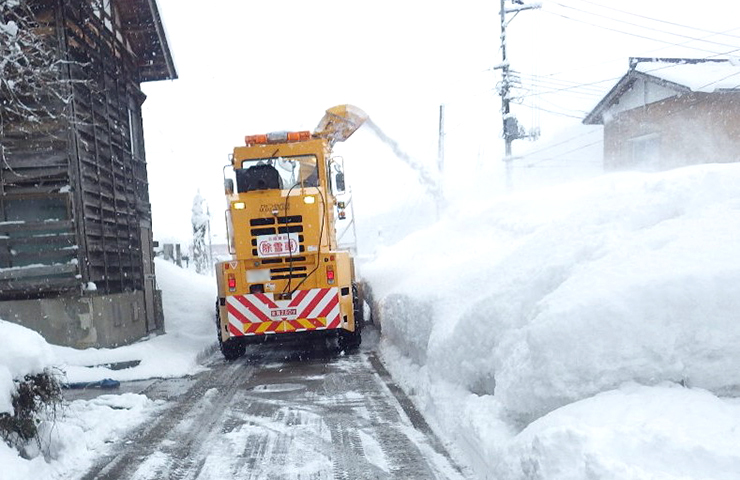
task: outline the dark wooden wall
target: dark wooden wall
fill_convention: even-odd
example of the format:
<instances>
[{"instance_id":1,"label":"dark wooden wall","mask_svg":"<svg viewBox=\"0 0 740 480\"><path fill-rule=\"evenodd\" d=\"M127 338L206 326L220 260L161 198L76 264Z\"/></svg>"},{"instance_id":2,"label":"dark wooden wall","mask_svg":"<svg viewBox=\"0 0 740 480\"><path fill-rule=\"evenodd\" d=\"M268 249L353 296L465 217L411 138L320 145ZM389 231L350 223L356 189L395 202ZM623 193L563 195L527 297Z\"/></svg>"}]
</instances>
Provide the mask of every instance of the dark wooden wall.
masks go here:
<instances>
[{"instance_id":1,"label":"dark wooden wall","mask_svg":"<svg viewBox=\"0 0 740 480\"><path fill-rule=\"evenodd\" d=\"M71 102L66 105L66 118L46 121L30 133L11 128L2 139L8 157L0 168L0 298L40 296L58 291L77 289L91 281L104 293L116 293L142 289L144 285L143 256L152 252L142 252L142 227L151 225L141 114L142 95L136 60L117 21L114 1L111 10L95 9L90 1L47 0L37 14L42 30L58 48L60 57L67 60L62 74L68 80Z\"/></svg>"}]
</instances>

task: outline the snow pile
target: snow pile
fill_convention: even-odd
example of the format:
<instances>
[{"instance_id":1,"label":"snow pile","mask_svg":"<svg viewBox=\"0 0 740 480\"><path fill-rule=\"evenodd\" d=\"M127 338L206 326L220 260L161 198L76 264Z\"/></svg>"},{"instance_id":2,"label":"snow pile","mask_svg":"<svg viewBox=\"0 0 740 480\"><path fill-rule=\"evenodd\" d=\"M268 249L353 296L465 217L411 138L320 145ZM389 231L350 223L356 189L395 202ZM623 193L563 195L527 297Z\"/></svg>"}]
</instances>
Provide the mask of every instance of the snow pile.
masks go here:
<instances>
[{"instance_id":1,"label":"snow pile","mask_svg":"<svg viewBox=\"0 0 740 480\"><path fill-rule=\"evenodd\" d=\"M59 418L56 422L42 424L40 431L42 446L33 459L22 459L15 450L0 441L0 463L3 467L3 480L17 480L55 478L80 478L98 457L104 455L111 444L120 442L128 431L143 422L156 412L157 404L144 396L129 393L122 395L104 395L89 401L78 400L65 407L63 418Z\"/></svg>"},{"instance_id":2,"label":"snow pile","mask_svg":"<svg viewBox=\"0 0 740 480\"><path fill-rule=\"evenodd\" d=\"M25 375L39 373L52 364L54 358L51 348L38 333L12 323L0 320L0 413L12 413L13 409L11 401L11 396L15 388L13 379L22 379Z\"/></svg>"},{"instance_id":3,"label":"snow pile","mask_svg":"<svg viewBox=\"0 0 740 480\"><path fill-rule=\"evenodd\" d=\"M33 442L29 444L25 453L32 458L22 459L16 451L0 440L0 464L3 470L2 480L24 480L30 478L70 478L82 473L101 455L105 453L110 444L117 442L130 429L145 421L155 410L156 404L142 395L126 394L122 395L106 395L90 401L77 400L65 406L57 418L44 421L39 425L40 446ZM0 320L0 401L2 405L0 412L12 412L10 397L14 390L13 379L22 379L25 375L40 372L45 368L59 364L59 359L54 353L54 348L48 344L35 332L15 324Z\"/></svg>"},{"instance_id":4,"label":"snow pile","mask_svg":"<svg viewBox=\"0 0 740 480\"><path fill-rule=\"evenodd\" d=\"M428 409L436 409L443 425L446 400L434 399L436 384L448 384L472 395L459 401L488 403L486 409L515 429L548 414L561 415L559 408L617 388L629 381L651 386L673 381L724 395L740 386L740 297L737 293L740 277L740 165L703 165L657 174L624 173L608 175L594 180L496 199L472 198L432 228L417 233L387 250L362 272L372 286L389 349L401 351L427 375L429 384L413 387L427 392ZM453 430L476 423L452 411L446 412L457 420L445 423ZM549 456L546 449L537 450L542 439L535 434L537 455ZM493 440L499 456L507 441ZM740 429L740 412L735 408L733 425ZM529 427L538 432L543 418ZM480 443L486 431L471 442ZM718 442L732 441L725 435ZM636 423L624 427L640 429Z\"/></svg>"},{"instance_id":5,"label":"snow pile","mask_svg":"<svg viewBox=\"0 0 740 480\"><path fill-rule=\"evenodd\" d=\"M0 412L11 411L10 398L14 388L12 379L40 371L54 365L66 373L66 381L71 383L95 381L107 378L126 380L184 376L204 369L197 359L213 351L216 342L215 327L215 280L180 268L164 261L156 260L158 286L162 289L167 333L136 344L115 349L95 349L79 350L47 344L39 334L18 325L0 319ZM22 459L16 451L0 440L0 462L3 480L35 478L77 478L114 443L119 442L128 431L144 422L156 412L157 404L143 395L127 393L122 395L104 395L93 400L77 400L65 406L62 416L40 426L42 447L32 459ZM137 367L120 370L88 366L140 360Z\"/></svg>"},{"instance_id":6,"label":"snow pile","mask_svg":"<svg viewBox=\"0 0 740 480\"><path fill-rule=\"evenodd\" d=\"M523 430L498 458L497 472L500 478L555 479L573 478L624 479L703 479L730 480L740 478L740 401L728 403L704 391L671 386L646 387L632 384L564 407L538 420Z\"/></svg>"}]
</instances>

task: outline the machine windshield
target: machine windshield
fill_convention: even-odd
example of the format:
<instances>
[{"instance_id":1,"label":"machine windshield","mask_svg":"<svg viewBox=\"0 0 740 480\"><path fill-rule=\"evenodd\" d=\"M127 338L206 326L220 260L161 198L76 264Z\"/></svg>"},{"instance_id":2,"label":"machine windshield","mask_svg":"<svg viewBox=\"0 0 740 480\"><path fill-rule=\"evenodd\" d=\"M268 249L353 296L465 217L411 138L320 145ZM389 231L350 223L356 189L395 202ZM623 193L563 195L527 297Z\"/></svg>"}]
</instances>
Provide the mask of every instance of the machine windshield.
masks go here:
<instances>
[{"instance_id":1,"label":"machine windshield","mask_svg":"<svg viewBox=\"0 0 740 480\"><path fill-rule=\"evenodd\" d=\"M291 156L244 160L241 164L241 168L236 170L237 192L242 193L255 190L280 189L285 190L303 187L318 187L318 178L317 157L313 155Z\"/></svg>"}]
</instances>

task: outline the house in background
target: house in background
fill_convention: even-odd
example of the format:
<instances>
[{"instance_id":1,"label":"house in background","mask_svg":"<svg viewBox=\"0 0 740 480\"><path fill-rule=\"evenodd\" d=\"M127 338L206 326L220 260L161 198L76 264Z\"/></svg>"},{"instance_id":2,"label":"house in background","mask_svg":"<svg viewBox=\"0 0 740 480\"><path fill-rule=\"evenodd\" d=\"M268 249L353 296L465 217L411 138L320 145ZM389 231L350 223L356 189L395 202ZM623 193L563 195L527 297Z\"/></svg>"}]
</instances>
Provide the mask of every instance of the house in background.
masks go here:
<instances>
[{"instance_id":1,"label":"house in background","mask_svg":"<svg viewBox=\"0 0 740 480\"><path fill-rule=\"evenodd\" d=\"M40 332L49 342L78 347L105 347L129 343L164 328L160 294L156 287L153 259L152 230L141 109L145 97L140 88L141 82L173 79L177 77L155 0L31 0L38 31L53 48L62 63L62 75L70 87L67 117L47 119L42 125L6 125L1 139L6 157L0 165L0 319L16 322Z\"/></svg>"},{"instance_id":2,"label":"house in background","mask_svg":"<svg viewBox=\"0 0 740 480\"><path fill-rule=\"evenodd\" d=\"M691 164L740 161L740 60L700 59L630 58L630 69L582 122L587 125L604 125L604 169L608 171L630 169L651 171L664 170Z\"/></svg>"}]
</instances>

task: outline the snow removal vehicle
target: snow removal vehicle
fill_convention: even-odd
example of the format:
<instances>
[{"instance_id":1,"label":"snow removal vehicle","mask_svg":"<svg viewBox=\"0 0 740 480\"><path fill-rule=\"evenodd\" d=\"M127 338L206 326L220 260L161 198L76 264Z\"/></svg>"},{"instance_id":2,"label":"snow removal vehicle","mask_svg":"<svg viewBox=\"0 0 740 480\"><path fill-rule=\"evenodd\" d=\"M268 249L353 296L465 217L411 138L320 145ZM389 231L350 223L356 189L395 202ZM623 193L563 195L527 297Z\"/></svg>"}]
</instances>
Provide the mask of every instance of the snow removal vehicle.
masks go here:
<instances>
[{"instance_id":1,"label":"snow removal vehicle","mask_svg":"<svg viewBox=\"0 0 740 480\"><path fill-rule=\"evenodd\" d=\"M225 193L228 207L225 213L231 259L216 263L218 294L216 309L219 346L226 359L234 359L243 355L248 344L274 340L307 339L317 336L336 337L340 349L352 349L360 346L363 321L363 303L351 252L338 247L335 226L337 219L345 219L345 204L336 197L344 191L344 177L341 161L331 157L333 144L346 140L367 120L367 114L352 105L339 105L328 110L314 131L278 132L245 137L245 146L236 146L224 171Z\"/></svg>"}]
</instances>

